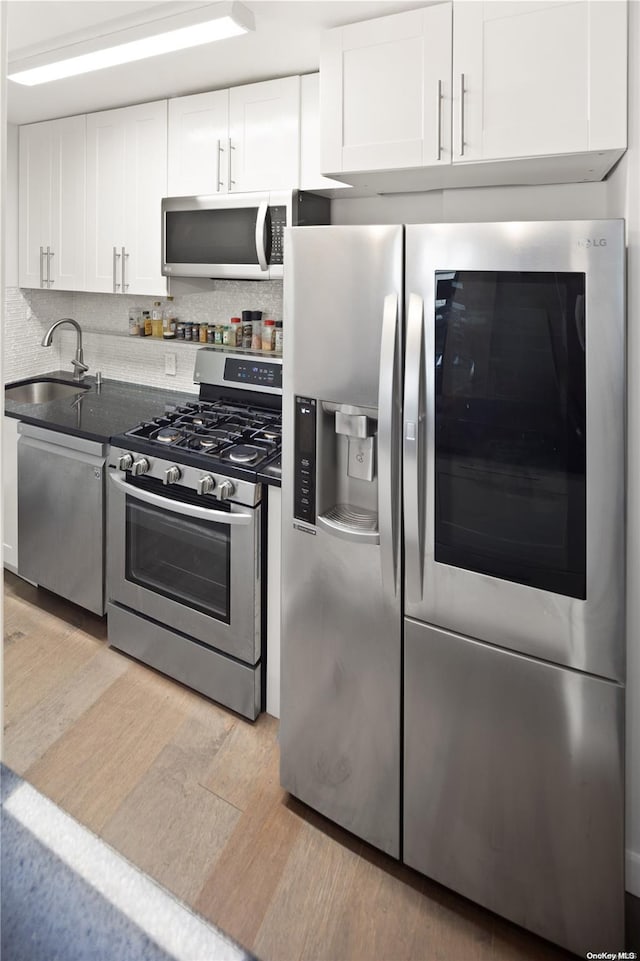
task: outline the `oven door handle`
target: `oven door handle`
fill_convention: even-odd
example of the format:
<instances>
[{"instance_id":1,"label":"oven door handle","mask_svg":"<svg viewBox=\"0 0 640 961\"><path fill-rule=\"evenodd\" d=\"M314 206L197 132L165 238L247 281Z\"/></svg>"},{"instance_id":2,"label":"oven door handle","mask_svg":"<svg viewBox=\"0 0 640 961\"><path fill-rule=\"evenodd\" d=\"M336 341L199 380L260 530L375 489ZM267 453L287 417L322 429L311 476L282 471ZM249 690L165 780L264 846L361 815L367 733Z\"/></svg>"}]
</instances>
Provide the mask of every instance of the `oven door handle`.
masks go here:
<instances>
[{"instance_id":1,"label":"oven door handle","mask_svg":"<svg viewBox=\"0 0 640 961\"><path fill-rule=\"evenodd\" d=\"M210 508L185 504L132 486L115 474L110 473L110 480L116 488L139 500L191 518L200 519L232 526L248 526L254 521L254 512L237 512L231 513Z\"/></svg>"}]
</instances>

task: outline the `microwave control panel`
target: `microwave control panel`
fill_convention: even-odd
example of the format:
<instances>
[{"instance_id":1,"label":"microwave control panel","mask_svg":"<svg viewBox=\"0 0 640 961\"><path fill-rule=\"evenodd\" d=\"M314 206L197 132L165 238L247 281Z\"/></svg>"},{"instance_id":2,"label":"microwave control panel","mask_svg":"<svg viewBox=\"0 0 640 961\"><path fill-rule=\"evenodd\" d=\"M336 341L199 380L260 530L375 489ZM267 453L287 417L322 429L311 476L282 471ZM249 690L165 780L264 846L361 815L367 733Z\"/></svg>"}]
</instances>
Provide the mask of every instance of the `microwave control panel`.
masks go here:
<instances>
[{"instance_id":1,"label":"microwave control panel","mask_svg":"<svg viewBox=\"0 0 640 961\"><path fill-rule=\"evenodd\" d=\"M316 400L295 396L294 454L294 518L314 525L316 521Z\"/></svg>"},{"instance_id":2,"label":"microwave control panel","mask_svg":"<svg viewBox=\"0 0 640 961\"><path fill-rule=\"evenodd\" d=\"M279 265L283 264L283 251L284 229L287 225L287 213L286 206L270 206L269 208L271 223L272 238L271 239L271 249L270 264L275 265Z\"/></svg>"}]
</instances>

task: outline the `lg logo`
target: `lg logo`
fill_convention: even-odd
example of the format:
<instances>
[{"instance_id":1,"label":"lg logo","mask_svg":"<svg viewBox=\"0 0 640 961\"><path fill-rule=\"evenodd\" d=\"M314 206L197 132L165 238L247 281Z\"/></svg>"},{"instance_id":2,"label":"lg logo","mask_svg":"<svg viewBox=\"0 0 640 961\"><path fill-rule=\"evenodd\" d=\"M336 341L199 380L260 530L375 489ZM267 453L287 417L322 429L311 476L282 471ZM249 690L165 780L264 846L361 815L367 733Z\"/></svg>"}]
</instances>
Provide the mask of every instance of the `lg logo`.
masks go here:
<instances>
[{"instance_id":1,"label":"lg logo","mask_svg":"<svg viewBox=\"0 0 640 961\"><path fill-rule=\"evenodd\" d=\"M584 239L578 241L578 246L583 248L602 247L607 247L607 242L606 238L595 238L593 239Z\"/></svg>"}]
</instances>

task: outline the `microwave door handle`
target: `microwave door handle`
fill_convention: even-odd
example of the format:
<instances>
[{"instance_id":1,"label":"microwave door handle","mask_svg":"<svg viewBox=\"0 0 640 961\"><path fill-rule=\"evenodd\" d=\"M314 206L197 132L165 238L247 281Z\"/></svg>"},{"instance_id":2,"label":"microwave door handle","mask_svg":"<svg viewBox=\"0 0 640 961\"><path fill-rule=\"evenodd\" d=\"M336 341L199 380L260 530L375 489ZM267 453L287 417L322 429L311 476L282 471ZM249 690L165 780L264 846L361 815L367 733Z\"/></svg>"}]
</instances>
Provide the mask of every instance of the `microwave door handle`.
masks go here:
<instances>
[{"instance_id":1,"label":"microwave door handle","mask_svg":"<svg viewBox=\"0 0 640 961\"><path fill-rule=\"evenodd\" d=\"M263 201L259 205L257 213L255 235L256 251L260 267L262 271L267 271L268 267L266 249L265 234L266 220L268 212L268 201Z\"/></svg>"},{"instance_id":2,"label":"microwave door handle","mask_svg":"<svg viewBox=\"0 0 640 961\"><path fill-rule=\"evenodd\" d=\"M114 486L128 495L151 505L167 509L174 513L180 514L190 518L201 519L230 526L246 526L252 523L254 519L254 512L237 512L231 513L210 508L196 506L179 502L175 500L144 490L132 486L115 474L110 474L110 479Z\"/></svg>"},{"instance_id":3,"label":"microwave door handle","mask_svg":"<svg viewBox=\"0 0 640 961\"><path fill-rule=\"evenodd\" d=\"M408 601L421 601L423 596L425 501L422 439L425 413L424 364L424 326L423 321L424 307L422 298L413 292L409 297L407 316L407 323L404 404L404 427L403 436L404 458L404 496L406 595Z\"/></svg>"},{"instance_id":4,"label":"microwave door handle","mask_svg":"<svg viewBox=\"0 0 640 961\"><path fill-rule=\"evenodd\" d=\"M398 556L400 496L399 482L400 474L398 440L400 428L400 356L399 296L395 293L386 296L384 301L381 340L378 402L378 463L379 467L378 486L378 512L380 536L382 579L384 590L391 596L398 596Z\"/></svg>"}]
</instances>

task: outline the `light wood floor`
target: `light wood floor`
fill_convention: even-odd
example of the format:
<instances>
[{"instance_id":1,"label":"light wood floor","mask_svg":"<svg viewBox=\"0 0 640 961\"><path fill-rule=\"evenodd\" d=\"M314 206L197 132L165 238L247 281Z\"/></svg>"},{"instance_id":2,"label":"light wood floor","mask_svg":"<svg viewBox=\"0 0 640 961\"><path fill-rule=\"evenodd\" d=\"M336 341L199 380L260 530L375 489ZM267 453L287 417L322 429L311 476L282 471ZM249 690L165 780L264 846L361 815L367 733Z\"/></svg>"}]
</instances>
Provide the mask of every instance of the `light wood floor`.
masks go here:
<instances>
[{"instance_id":1,"label":"light wood floor","mask_svg":"<svg viewBox=\"0 0 640 961\"><path fill-rule=\"evenodd\" d=\"M265 961L562 961L574 957L473 905L352 837L287 795L278 785L278 721L264 714L254 725L107 647L105 622L7 573L5 581L5 711L4 762L175 895Z\"/></svg>"}]
</instances>

